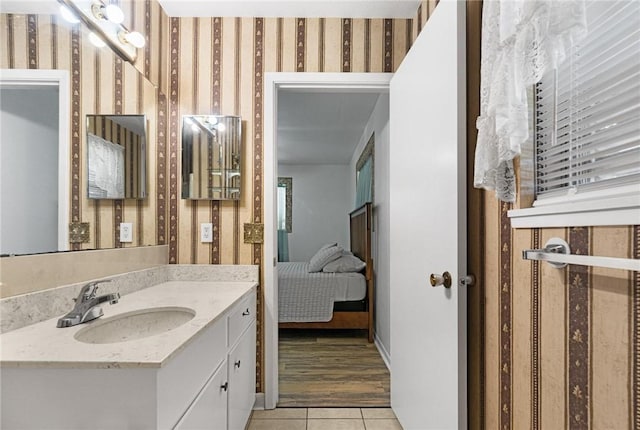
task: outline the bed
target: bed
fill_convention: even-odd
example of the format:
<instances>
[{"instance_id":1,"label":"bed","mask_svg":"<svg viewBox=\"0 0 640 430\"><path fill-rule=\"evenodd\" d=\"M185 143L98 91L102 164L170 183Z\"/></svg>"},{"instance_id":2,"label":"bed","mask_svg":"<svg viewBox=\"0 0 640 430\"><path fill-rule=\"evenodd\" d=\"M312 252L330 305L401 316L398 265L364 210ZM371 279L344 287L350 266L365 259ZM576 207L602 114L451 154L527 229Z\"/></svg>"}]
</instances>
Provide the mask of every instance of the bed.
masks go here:
<instances>
[{"instance_id":1,"label":"bed","mask_svg":"<svg viewBox=\"0 0 640 430\"><path fill-rule=\"evenodd\" d=\"M304 262L278 263L279 328L328 329L368 329L368 341L373 343L373 320L374 298L373 264L371 250L372 203L367 203L349 214L350 220L350 252L367 265L360 272L334 273L319 272L309 273L310 264L315 261Z\"/></svg>"}]
</instances>

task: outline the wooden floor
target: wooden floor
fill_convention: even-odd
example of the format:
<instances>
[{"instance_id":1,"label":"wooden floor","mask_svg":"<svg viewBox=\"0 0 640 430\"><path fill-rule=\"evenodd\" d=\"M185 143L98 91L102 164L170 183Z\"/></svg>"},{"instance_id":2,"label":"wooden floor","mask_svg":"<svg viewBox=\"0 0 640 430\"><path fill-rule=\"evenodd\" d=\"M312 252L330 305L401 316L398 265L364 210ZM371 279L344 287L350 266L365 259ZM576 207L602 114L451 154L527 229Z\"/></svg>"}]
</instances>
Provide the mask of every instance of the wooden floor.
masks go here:
<instances>
[{"instance_id":1,"label":"wooden floor","mask_svg":"<svg viewBox=\"0 0 640 430\"><path fill-rule=\"evenodd\" d=\"M287 330L281 329L279 337L279 399L278 407L390 407L390 375L375 345L367 342L366 330L335 330L331 331L313 330Z\"/></svg>"}]
</instances>

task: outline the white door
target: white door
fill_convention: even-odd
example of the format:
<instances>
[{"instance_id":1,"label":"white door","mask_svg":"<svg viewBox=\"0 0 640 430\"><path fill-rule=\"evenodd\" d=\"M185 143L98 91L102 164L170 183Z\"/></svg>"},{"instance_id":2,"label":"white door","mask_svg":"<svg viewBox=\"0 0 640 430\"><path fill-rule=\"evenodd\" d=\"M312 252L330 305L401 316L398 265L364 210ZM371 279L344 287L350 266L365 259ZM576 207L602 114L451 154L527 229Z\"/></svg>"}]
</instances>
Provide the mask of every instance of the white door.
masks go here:
<instances>
[{"instance_id":1,"label":"white door","mask_svg":"<svg viewBox=\"0 0 640 430\"><path fill-rule=\"evenodd\" d=\"M466 275L466 174L465 1L442 0L390 82L390 198L391 354L391 404L404 430L458 429L467 428L466 391L466 287L459 286L459 278ZM430 286L430 274L441 275L445 272L451 273L452 283L450 288Z\"/></svg>"}]
</instances>

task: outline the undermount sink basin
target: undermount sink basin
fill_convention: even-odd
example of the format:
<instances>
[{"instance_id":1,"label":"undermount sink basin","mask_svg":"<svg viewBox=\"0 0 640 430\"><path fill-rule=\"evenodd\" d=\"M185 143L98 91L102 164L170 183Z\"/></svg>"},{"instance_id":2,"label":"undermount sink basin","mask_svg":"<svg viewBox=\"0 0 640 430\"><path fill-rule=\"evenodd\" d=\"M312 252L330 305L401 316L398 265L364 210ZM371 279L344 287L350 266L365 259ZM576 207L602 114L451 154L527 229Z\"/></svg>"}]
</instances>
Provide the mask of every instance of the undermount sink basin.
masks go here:
<instances>
[{"instance_id":1,"label":"undermount sink basin","mask_svg":"<svg viewBox=\"0 0 640 430\"><path fill-rule=\"evenodd\" d=\"M139 339L161 334L179 327L194 318L196 312L191 309L180 307L158 307L138 310L121 314L111 317L97 320L75 333L75 339L83 343L100 344L123 342Z\"/></svg>"}]
</instances>

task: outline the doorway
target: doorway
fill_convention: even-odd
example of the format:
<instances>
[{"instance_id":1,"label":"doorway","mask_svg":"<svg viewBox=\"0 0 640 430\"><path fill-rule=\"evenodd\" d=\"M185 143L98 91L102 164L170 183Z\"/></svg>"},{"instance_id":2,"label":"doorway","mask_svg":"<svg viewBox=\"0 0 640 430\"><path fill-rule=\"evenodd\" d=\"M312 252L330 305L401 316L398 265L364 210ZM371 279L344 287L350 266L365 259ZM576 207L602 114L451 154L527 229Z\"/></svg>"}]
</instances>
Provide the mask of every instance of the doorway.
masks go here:
<instances>
[{"instance_id":1,"label":"doorway","mask_svg":"<svg viewBox=\"0 0 640 430\"><path fill-rule=\"evenodd\" d=\"M0 157L2 161L2 199L0 203L2 210L2 238L1 254L27 254L68 250L69 196L69 79L68 71L50 70L28 70L11 69L2 71L0 75L2 138L0 149Z\"/></svg>"},{"instance_id":2,"label":"doorway","mask_svg":"<svg viewBox=\"0 0 640 430\"><path fill-rule=\"evenodd\" d=\"M279 399L278 344L278 310L277 259L277 206L278 164L277 136L278 100L280 91L302 90L310 92L344 92L348 93L367 92L387 93L391 74L365 74L353 73L349 74L331 73L268 73L265 78L265 149L264 153L265 211L265 260L274 262L265 266L265 409L274 409Z\"/></svg>"}]
</instances>

